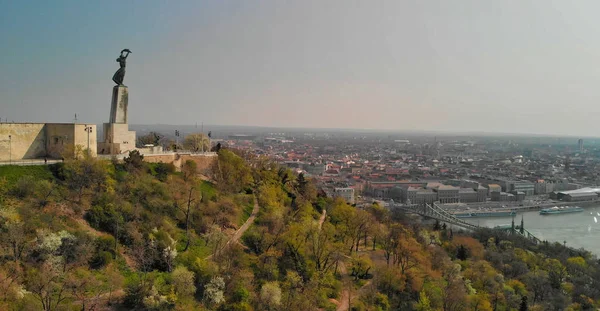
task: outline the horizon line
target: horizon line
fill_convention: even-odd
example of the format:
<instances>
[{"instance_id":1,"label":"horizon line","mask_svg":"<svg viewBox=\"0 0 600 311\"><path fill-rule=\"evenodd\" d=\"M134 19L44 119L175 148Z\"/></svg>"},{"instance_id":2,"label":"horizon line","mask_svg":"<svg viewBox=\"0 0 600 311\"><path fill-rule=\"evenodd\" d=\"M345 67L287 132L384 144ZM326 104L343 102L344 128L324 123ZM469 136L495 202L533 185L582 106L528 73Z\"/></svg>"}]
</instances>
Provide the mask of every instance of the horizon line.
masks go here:
<instances>
[{"instance_id":1,"label":"horizon line","mask_svg":"<svg viewBox=\"0 0 600 311\"><path fill-rule=\"evenodd\" d=\"M596 136L581 136L573 134L541 133L502 132L487 131L464 131L442 130L407 129L385 129L363 128L346 128L324 127L312 127L290 126L272 126L250 125L213 124L203 124L205 129L210 126L240 128L276 129L288 130L339 131L364 131L384 133L417 133L435 134L465 136L484 136L488 135L497 136L531 136L576 138L599 139L600 137ZM156 123L152 124L148 123L139 123L135 124L129 124L135 126L171 126L196 127L196 124L176 124Z\"/></svg>"}]
</instances>

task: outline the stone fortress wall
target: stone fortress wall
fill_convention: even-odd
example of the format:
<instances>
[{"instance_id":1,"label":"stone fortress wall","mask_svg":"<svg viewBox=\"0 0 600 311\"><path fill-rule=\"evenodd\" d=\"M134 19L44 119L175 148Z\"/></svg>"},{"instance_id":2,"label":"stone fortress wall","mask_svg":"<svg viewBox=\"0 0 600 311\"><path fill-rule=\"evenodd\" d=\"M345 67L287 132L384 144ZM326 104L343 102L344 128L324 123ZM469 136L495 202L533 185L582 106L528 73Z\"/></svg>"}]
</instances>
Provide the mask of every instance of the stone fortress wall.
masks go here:
<instances>
[{"instance_id":1,"label":"stone fortress wall","mask_svg":"<svg viewBox=\"0 0 600 311\"><path fill-rule=\"evenodd\" d=\"M44 128L46 124L40 123L0 123L0 161L6 161L13 160L37 158L44 155L46 152L46 136Z\"/></svg>"},{"instance_id":2,"label":"stone fortress wall","mask_svg":"<svg viewBox=\"0 0 600 311\"><path fill-rule=\"evenodd\" d=\"M179 172L183 165L187 160L191 160L195 162L197 166L197 172L203 174L208 174L215 163L218 159L217 154L213 152L208 152L204 153L197 154L193 153L179 153L157 154L144 154L144 161L151 163L157 163L161 162L166 163L172 163Z\"/></svg>"},{"instance_id":3,"label":"stone fortress wall","mask_svg":"<svg viewBox=\"0 0 600 311\"><path fill-rule=\"evenodd\" d=\"M89 147L91 154L95 156L97 152L96 125L77 124L69 123L0 123L0 161L15 161L27 159L53 158L58 159L62 157L64 152L75 152L78 146L83 150L88 149L88 134L85 129L87 125L92 128L89 138Z\"/></svg>"}]
</instances>

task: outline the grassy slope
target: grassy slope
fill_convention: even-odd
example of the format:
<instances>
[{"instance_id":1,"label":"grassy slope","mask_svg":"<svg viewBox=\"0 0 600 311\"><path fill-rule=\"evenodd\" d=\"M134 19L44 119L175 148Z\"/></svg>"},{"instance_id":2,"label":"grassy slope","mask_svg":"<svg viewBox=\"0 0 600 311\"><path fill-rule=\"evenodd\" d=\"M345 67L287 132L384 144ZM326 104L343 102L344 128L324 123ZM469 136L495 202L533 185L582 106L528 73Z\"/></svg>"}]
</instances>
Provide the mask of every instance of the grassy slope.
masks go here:
<instances>
[{"instance_id":1,"label":"grassy slope","mask_svg":"<svg viewBox=\"0 0 600 311\"><path fill-rule=\"evenodd\" d=\"M5 178L9 186L15 184L21 177L29 175L34 177L37 179L42 179L49 180L53 178L53 176L50 170L49 166L45 165L25 166L9 165L0 166L0 178Z\"/></svg>"},{"instance_id":2,"label":"grassy slope","mask_svg":"<svg viewBox=\"0 0 600 311\"><path fill-rule=\"evenodd\" d=\"M240 227L247 221L250 216L252 212L254 205L252 200L251 199L248 203L247 201L245 205L244 203L243 209L238 220L238 227Z\"/></svg>"}]
</instances>

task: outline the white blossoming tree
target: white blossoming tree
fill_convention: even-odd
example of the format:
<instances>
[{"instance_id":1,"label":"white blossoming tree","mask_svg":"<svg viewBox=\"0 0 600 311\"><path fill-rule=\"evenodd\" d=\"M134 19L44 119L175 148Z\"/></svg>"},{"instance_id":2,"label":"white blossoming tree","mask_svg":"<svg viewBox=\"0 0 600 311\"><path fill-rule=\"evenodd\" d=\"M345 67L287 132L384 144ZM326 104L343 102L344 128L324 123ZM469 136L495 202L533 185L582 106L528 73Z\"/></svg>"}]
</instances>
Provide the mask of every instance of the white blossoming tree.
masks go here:
<instances>
[{"instance_id":1,"label":"white blossoming tree","mask_svg":"<svg viewBox=\"0 0 600 311\"><path fill-rule=\"evenodd\" d=\"M282 296L282 292L278 282L268 282L264 284L261 288L260 297L265 307L269 310L275 310L281 303Z\"/></svg>"},{"instance_id":2,"label":"white blossoming tree","mask_svg":"<svg viewBox=\"0 0 600 311\"><path fill-rule=\"evenodd\" d=\"M205 285L204 296L204 300L210 305L217 305L225 301L224 295L225 283L223 278L219 276L214 276L208 284Z\"/></svg>"}]
</instances>

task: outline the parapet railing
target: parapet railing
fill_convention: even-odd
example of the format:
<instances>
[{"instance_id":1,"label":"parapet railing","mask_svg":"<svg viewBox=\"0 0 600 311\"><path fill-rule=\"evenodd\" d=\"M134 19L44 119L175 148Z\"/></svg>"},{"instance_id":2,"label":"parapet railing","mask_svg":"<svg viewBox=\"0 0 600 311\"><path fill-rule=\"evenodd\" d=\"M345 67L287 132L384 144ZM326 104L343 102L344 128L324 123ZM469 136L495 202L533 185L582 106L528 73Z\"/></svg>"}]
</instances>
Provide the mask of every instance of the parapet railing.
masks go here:
<instances>
[{"instance_id":1,"label":"parapet railing","mask_svg":"<svg viewBox=\"0 0 600 311\"><path fill-rule=\"evenodd\" d=\"M7 165L31 166L36 165L48 165L62 162L62 160L58 159L49 159L45 161L44 159L20 159L18 160L0 161L0 166Z\"/></svg>"}]
</instances>

